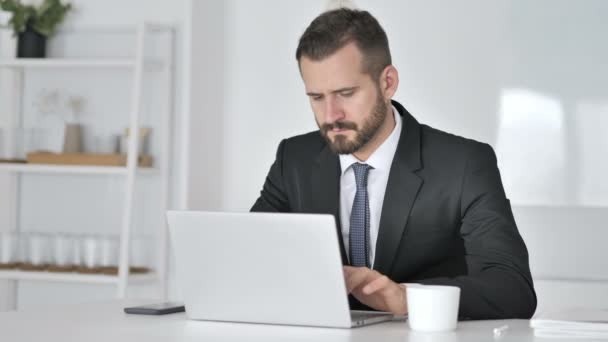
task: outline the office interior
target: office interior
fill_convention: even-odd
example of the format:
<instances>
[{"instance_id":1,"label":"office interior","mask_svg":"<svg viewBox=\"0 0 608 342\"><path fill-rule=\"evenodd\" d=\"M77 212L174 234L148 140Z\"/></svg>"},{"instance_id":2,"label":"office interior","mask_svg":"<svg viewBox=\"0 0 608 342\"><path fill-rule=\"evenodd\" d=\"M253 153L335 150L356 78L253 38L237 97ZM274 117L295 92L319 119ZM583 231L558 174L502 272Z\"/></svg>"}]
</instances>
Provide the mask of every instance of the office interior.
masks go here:
<instances>
[{"instance_id":1,"label":"office interior","mask_svg":"<svg viewBox=\"0 0 608 342\"><path fill-rule=\"evenodd\" d=\"M22 62L4 55L0 61L0 152L6 156L15 148L21 158L56 143L57 121L79 124L82 148L89 152L126 151L136 143L152 157L152 167L135 170L71 166L67 168L0 162L0 232L17 232L32 244L42 238L50 246L66 239L80 246L80 259L87 259L90 245L111 251L110 262L136 268L131 276L116 267L101 273L0 270L0 312L129 298L180 299L162 210L170 209L226 211L248 211L258 195L282 138L317 129L295 60L297 40L308 23L332 1L232 0L71 0L73 8L55 35L48 40L46 61ZM608 308L608 254L604 245L608 238L608 134L608 47L605 43L607 1L540 0L386 1L356 0L354 5L375 15L386 30L401 83L395 97L421 122L439 129L487 143L495 149L505 190L511 202L518 228L527 245L538 299L537 312L570 307ZM126 127L149 127L145 140L129 139ZM134 110L138 113L138 126L131 126ZM128 244L122 234L129 225Z\"/></svg>"}]
</instances>

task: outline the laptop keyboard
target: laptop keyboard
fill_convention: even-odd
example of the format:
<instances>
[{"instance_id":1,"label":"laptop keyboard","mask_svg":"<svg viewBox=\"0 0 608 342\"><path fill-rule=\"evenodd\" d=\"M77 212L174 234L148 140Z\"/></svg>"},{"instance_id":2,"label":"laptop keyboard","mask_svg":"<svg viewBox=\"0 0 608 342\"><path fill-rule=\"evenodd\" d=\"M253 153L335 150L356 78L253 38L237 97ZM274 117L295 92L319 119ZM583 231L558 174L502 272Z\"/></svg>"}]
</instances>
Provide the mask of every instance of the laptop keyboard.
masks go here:
<instances>
[{"instance_id":1,"label":"laptop keyboard","mask_svg":"<svg viewBox=\"0 0 608 342\"><path fill-rule=\"evenodd\" d=\"M354 322L355 321L365 320L377 317L381 317L386 316L391 314L388 313L380 312L376 312L356 311L351 311L351 318Z\"/></svg>"}]
</instances>

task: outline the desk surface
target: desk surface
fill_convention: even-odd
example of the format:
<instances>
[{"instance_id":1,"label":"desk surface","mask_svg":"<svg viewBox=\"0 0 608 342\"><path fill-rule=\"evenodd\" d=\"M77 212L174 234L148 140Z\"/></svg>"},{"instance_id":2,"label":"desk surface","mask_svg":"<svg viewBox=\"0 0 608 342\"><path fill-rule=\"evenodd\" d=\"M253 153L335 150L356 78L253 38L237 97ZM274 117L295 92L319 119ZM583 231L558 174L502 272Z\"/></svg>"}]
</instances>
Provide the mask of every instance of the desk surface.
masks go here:
<instances>
[{"instance_id":1,"label":"desk surface","mask_svg":"<svg viewBox=\"0 0 608 342\"><path fill-rule=\"evenodd\" d=\"M421 333L410 331L405 321L395 321L353 329L339 329L281 326L194 321L187 320L184 313L156 316L127 315L121 310L126 306L146 304L140 301L115 301L115 302L80 305L74 305L36 310L0 313L0 335L3 341L107 341L111 342L132 341L170 341L174 342L187 341L262 341L266 342L279 341L390 341L448 342L459 341L476 342L499 341L503 342L548 341L547 339L535 338L527 320L481 321L459 322L456 332L446 333ZM509 324L509 329L502 337L495 339L493 335L493 328Z\"/></svg>"}]
</instances>

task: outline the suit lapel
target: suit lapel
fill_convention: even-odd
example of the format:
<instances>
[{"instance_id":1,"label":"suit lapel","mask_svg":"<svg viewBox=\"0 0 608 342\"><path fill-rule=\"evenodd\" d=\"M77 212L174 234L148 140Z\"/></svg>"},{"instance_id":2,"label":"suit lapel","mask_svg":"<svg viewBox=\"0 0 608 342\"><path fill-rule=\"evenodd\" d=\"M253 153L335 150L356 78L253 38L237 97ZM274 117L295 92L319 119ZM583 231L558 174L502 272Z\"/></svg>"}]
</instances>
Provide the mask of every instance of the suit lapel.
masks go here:
<instances>
[{"instance_id":1,"label":"suit lapel","mask_svg":"<svg viewBox=\"0 0 608 342\"><path fill-rule=\"evenodd\" d=\"M340 198L339 194L340 190L340 176L341 170L338 156L332 152L326 145L321 152L315 164L313 165L311 177L312 195L314 212L319 213L325 213L334 215L336 222L336 226L343 264L347 264L348 262L342 237L339 209Z\"/></svg>"},{"instance_id":2,"label":"suit lapel","mask_svg":"<svg viewBox=\"0 0 608 342\"><path fill-rule=\"evenodd\" d=\"M391 269L407 223L409 215L423 181L415 172L421 168L420 143L420 125L399 103L392 101L394 105L403 117L402 131L394 158L391 167L383 204L376 247L376 253L374 265L374 269L383 274L389 274Z\"/></svg>"}]
</instances>

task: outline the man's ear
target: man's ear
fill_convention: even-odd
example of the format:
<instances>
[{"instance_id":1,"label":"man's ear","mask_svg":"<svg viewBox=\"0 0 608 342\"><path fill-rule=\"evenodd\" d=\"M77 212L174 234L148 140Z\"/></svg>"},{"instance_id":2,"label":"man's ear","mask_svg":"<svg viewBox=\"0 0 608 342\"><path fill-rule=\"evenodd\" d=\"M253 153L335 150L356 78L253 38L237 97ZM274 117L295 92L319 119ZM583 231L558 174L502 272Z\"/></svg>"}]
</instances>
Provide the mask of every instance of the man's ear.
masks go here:
<instances>
[{"instance_id":1,"label":"man's ear","mask_svg":"<svg viewBox=\"0 0 608 342\"><path fill-rule=\"evenodd\" d=\"M398 87L399 81L399 77L397 69L392 65L388 65L382 72L380 78L380 86L383 96L387 101L391 99L395 94Z\"/></svg>"}]
</instances>

